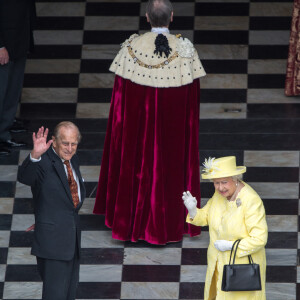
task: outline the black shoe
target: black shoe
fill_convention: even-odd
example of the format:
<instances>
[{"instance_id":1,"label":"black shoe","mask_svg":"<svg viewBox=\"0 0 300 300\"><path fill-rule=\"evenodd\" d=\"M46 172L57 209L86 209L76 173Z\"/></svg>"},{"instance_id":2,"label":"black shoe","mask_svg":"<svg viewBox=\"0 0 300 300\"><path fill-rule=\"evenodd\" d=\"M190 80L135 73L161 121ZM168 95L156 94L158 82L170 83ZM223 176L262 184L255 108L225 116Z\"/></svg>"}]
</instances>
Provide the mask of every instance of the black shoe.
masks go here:
<instances>
[{"instance_id":1,"label":"black shoe","mask_svg":"<svg viewBox=\"0 0 300 300\"><path fill-rule=\"evenodd\" d=\"M17 133L26 132L27 130L21 123L19 124L18 122L14 122L12 126L9 130L9 131L13 133Z\"/></svg>"},{"instance_id":2,"label":"black shoe","mask_svg":"<svg viewBox=\"0 0 300 300\"><path fill-rule=\"evenodd\" d=\"M23 142L17 142L13 139L9 140L3 141L1 143L3 147L14 148L18 147L22 147L27 146L27 143Z\"/></svg>"},{"instance_id":3,"label":"black shoe","mask_svg":"<svg viewBox=\"0 0 300 300\"><path fill-rule=\"evenodd\" d=\"M0 157L9 155L11 152L9 150L2 146L0 146Z\"/></svg>"}]
</instances>

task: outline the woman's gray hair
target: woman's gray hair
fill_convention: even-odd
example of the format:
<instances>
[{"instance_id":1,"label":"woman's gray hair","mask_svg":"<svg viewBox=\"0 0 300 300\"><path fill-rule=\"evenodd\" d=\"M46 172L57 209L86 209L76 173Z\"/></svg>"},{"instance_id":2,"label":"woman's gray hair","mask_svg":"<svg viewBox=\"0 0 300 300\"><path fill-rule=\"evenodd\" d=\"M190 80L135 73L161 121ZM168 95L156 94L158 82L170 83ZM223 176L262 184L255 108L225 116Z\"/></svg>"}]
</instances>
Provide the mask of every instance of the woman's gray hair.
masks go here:
<instances>
[{"instance_id":1,"label":"woman's gray hair","mask_svg":"<svg viewBox=\"0 0 300 300\"><path fill-rule=\"evenodd\" d=\"M149 0L147 4L146 10L150 23L152 27L164 27L169 26L173 10L172 3L168 0Z\"/></svg>"},{"instance_id":2,"label":"woman's gray hair","mask_svg":"<svg viewBox=\"0 0 300 300\"><path fill-rule=\"evenodd\" d=\"M243 175L241 174L236 175L232 176L233 181L238 182L236 181L241 181L243 179Z\"/></svg>"}]
</instances>

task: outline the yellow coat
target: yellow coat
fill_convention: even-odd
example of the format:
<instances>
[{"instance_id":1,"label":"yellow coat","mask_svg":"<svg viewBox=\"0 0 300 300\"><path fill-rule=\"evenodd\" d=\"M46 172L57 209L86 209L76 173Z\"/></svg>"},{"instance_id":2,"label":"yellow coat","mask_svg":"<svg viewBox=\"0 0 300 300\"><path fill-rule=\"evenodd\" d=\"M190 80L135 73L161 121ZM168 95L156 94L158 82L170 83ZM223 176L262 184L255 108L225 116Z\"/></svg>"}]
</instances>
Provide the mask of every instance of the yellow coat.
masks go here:
<instances>
[{"instance_id":1,"label":"yellow coat","mask_svg":"<svg viewBox=\"0 0 300 300\"><path fill-rule=\"evenodd\" d=\"M187 215L187 222L199 226L209 226L210 243L208 249L207 256L208 266L206 276L204 296L204 300L213 300L210 297L210 289L217 289L217 295L216 300L265 300L266 259L264 246L266 245L268 232L263 203L257 193L247 184L243 182L244 186L235 199L240 199L241 204L238 208L236 201L229 201L216 191L212 197L203 208L197 210L197 214L193 220ZM221 284L224 264L229 264L230 251L219 252L214 246L215 240L227 240L234 241L237 239L241 239L237 252L235 263L240 264L244 264L249 263L247 255L251 254L254 262L260 265L262 291L232 292L225 292L221 291ZM216 266L219 274L217 281L217 286L211 286L212 279Z\"/></svg>"}]
</instances>

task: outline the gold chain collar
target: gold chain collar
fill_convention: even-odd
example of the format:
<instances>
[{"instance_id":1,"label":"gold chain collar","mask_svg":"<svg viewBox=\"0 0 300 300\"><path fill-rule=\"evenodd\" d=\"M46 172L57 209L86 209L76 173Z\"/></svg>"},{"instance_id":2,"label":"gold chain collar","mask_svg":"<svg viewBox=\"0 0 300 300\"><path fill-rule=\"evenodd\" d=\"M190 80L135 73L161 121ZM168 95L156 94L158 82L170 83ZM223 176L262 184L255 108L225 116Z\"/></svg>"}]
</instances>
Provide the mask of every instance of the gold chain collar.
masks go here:
<instances>
[{"instance_id":1,"label":"gold chain collar","mask_svg":"<svg viewBox=\"0 0 300 300\"><path fill-rule=\"evenodd\" d=\"M168 65L169 63L179 56L177 51L175 51L173 55L167 59L165 60L161 63L155 65L151 65L143 63L143 62L136 57L130 43L131 43L132 40L130 40L127 46L129 54L130 54L134 62L139 64L139 66L144 67L148 69L158 69Z\"/></svg>"}]
</instances>

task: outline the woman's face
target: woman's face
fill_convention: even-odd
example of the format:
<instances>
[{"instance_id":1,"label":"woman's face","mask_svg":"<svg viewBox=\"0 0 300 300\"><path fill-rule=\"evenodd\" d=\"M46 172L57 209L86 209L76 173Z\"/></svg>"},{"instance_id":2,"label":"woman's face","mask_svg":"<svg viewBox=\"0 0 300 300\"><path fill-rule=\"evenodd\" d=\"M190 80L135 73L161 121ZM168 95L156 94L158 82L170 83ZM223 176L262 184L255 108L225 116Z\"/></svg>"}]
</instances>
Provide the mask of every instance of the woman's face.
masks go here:
<instances>
[{"instance_id":1,"label":"woman's face","mask_svg":"<svg viewBox=\"0 0 300 300\"><path fill-rule=\"evenodd\" d=\"M225 178L221 178L213 179L214 186L217 192L221 193L220 194L228 199L230 199L236 189L236 182L231 178L233 177L223 177Z\"/></svg>"}]
</instances>

